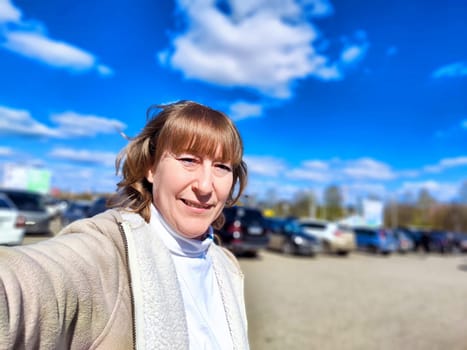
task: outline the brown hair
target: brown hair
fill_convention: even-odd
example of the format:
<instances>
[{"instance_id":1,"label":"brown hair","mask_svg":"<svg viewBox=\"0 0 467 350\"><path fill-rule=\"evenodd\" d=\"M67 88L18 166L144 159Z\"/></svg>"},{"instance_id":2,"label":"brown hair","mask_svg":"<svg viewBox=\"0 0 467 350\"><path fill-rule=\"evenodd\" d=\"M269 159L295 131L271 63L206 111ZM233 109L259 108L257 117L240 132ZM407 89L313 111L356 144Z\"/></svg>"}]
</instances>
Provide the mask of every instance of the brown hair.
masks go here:
<instances>
[{"instance_id":1,"label":"brown hair","mask_svg":"<svg viewBox=\"0 0 467 350\"><path fill-rule=\"evenodd\" d=\"M121 171L122 179L117 185L117 191L110 199L108 203L109 207L125 207L139 214L149 223L150 217L150 206L152 202L152 184L147 181L146 176L149 169L156 168L163 154L167 151L177 154L186 152L201 156L207 156L213 159L219 157L218 151L220 146L220 162L231 162L233 170L233 184L226 205L231 206L238 200L246 186L247 178L247 167L243 160L243 145L241 137L237 129L231 120L221 112L191 101L181 101L165 105L154 105L148 108L147 113L148 120L142 131L135 137L131 139L129 144L118 154L116 161L117 176ZM221 215L213 223L214 228L219 228L223 221L223 216ZM159 113L155 113L158 109L162 109Z\"/></svg>"}]
</instances>

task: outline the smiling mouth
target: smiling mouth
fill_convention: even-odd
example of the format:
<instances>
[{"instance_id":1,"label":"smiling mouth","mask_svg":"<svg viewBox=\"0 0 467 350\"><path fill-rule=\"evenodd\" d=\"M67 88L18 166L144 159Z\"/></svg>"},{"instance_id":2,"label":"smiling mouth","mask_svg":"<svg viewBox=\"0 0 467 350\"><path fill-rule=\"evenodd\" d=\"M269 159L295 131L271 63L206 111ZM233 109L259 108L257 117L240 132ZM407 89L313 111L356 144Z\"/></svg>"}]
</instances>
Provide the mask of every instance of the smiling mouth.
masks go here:
<instances>
[{"instance_id":1,"label":"smiling mouth","mask_svg":"<svg viewBox=\"0 0 467 350\"><path fill-rule=\"evenodd\" d=\"M209 204L202 204L195 202L190 201L185 199L181 199L184 204L191 207L202 209L209 209L213 207L213 205Z\"/></svg>"}]
</instances>

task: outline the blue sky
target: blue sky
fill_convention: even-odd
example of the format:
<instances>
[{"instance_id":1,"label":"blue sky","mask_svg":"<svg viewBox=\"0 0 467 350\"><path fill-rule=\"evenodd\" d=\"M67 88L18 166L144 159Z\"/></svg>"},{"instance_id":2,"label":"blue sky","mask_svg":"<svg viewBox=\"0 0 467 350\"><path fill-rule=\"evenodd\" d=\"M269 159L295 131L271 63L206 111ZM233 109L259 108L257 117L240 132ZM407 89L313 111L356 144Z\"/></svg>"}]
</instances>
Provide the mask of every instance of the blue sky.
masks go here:
<instances>
[{"instance_id":1,"label":"blue sky","mask_svg":"<svg viewBox=\"0 0 467 350\"><path fill-rule=\"evenodd\" d=\"M145 124L145 111L150 105L185 99L194 100L224 111L234 119L244 138L246 160L250 173L249 194L261 197L274 192L278 198L291 198L299 191L312 191L319 198L328 185L340 185L348 203L371 194L386 199L415 194L423 187L441 201L455 200L467 175L467 4L464 0L429 1L263 0L212 1L208 0L148 1L118 1L0 0L0 165L10 163L35 166L52 171L52 185L66 191L111 191L115 189L114 158L126 142L119 134L136 135Z\"/></svg>"}]
</instances>

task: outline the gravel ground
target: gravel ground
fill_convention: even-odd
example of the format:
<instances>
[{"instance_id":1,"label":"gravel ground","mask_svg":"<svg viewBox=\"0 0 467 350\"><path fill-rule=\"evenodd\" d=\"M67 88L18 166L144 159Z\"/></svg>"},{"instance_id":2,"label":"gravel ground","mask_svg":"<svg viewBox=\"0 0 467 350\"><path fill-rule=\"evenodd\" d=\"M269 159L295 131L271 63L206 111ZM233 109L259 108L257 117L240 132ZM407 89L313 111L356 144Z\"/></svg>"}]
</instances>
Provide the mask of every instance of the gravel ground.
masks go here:
<instances>
[{"instance_id":1,"label":"gravel ground","mask_svg":"<svg viewBox=\"0 0 467 350\"><path fill-rule=\"evenodd\" d=\"M399 349L422 350L439 349L448 350L467 349L467 255L444 256L433 254L414 253L405 255L377 256L356 252L346 257L320 255L314 258L285 256L265 251L259 253L257 258L238 258L245 274L245 293L249 326L251 350L330 349L334 350L351 349L365 350L384 349Z\"/></svg>"},{"instance_id":2,"label":"gravel ground","mask_svg":"<svg viewBox=\"0 0 467 350\"><path fill-rule=\"evenodd\" d=\"M354 253L345 258L321 254L313 258L287 256L262 250L256 258L239 257L239 261L245 275L245 294L249 326L251 350L306 350L310 349L329 350L438 350L467 350L467 255L442 255L417 253L403 255L377 256L361 253ZM48 238L53 235L25 236L24 245Z\"/></svg>"}]
</instances>

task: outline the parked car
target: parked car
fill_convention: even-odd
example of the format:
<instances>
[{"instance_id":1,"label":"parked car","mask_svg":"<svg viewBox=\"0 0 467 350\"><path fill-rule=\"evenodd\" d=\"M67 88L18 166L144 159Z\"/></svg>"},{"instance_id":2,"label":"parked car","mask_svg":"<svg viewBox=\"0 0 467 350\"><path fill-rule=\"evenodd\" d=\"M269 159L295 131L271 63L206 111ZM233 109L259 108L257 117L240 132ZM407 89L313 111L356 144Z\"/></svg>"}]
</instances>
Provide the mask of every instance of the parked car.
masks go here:
<instances>
[{"instance_id":1,"label":"parked car","mask_svg":"<svg viewBox=\"0 0 467 350\"><path fill-rule=\"evenodd\" d=\"M404 230L398 229L396 229L392 231L396 240L397 244L397 248L396 250L400 253L405 253L413 251L415 245L413 240Z\"/></svg>"},{"instance_id":2,"label":"parked car","mask_svg":"<svg viewBox=\"0 0 467 350\"><path fill-rule=\"evenodd\" d=\"M15 205L20 215L24 216L26 220L25 225L25 234L50 234L51 232L50 225L53 219L54 219L47 210L44 201L44 196L39 193L27 190L4 189L0 189L0 192L7 196Z\"/></svg>"},{"instance_id":3,"label":"parked car","mask_svg":"<svg viewBox=\"0 0 467 350\"><path fill-rule=\"evenodd\" d=\"M103 212L108 209L106 204L108 198L104 196L100 196L95 199L92 203L90 207L87 212L87 216L90 217Z\"/></svg>"},{"instance_id":4,"label":"parked car","mask_svg":"<svg viewBox=\"0 0 467 350\"><path fill-rule=\"evenodd\" d=\"M70 201L66 209L62 215L62 225L64 226L70 223L79 219L86 218L90 209L91 205L91 201L80 201L76 200L74 201Z\"/></svg>"},{"instance_id":5,"label":"parked car","mask_svg":"<svg viewBox=\"0 0 467 350\"><path fill-rule=\"evenodd\" d=\"M434 230L429 233L429 252L437 252L443 254L452 252L454 248L454 234L450 232L439 230Z\"/></svg>"},{"instance_id":6,"label":"parked car","mask_svg":"<svg viewBox=\"0 0 467 350\"><path fill-rule=\"evenodd\" d=\"M429 236L430 232L426 229L420 228L406 227L402 227L397 229L397 230L405 233L413 242L413 251L418 251L422 250L426 252L430 252L430 240Z\"/></svg>"},{"instance_id":7,"label":"parked car","mask_svg":"<svg viewBox=\"0 0 467 350\"><path fill-rule=\"evenodd\" d=\"M5 245L16 245L21 244L24 238L25 232L25 226L26 220L24 216L20 215L17 209L12 201L5 195L0 193L0 244Z\"/></svg>"},{"instance_id":8,"label":"parked car","mask_svg":"<svg viewBox=\"0 0 467 350\"><path fill-rule=\"evenodd\" d=\"M269 241L267 247L268 249L282 252L283 254L294 255L304 255L313 256L321 251L321 246L319 241L317 238L306 233L297 220L288 218L267 218L266 221L270 232Z\"/></svg>"},{"instance_id":9,"label":"parked car","mask_svg":"<svg viewBox=\"0 0 467 350\"><path fill-rule=\"evenodd\" d=\"M365 227L352 227L355 234L358 249L375 253L379 253L387 255L397 250L397 242L394 236L391 231L383 228Z\"/></svg>"},{"instance_id":10,"label":"parked car","mask_svg":"<svg viewBox=\"0 0 467 350\"><path fill-rule=\"evenodd\" d=\"M55 198L49 195L45 195L44 198L44 204L46 208L46 209L49 213L49 215L56 217L61 217L61 216L67 208L68 204L65 200L60 200L62 199Z\"/></svg>"},{"instance_id":11,"label":"parked car","mask_svg":"<svg viewBox=\"0 0 467 350\"><path fill-rule=\"evenodd\" d=\"M462 233L458 232L456 233L454 233L454 248L459 252L463 253L467 252L467 235L466 233Z\"/></svg>"},{"instance_id":12,"label":"parked car","mask_svg":"<svg viewBox=\"0 0 467 350\"><path fill-rule=\"evenodd\" d=\"M349 227L333 222L312 218L301 218L299 223L306 233L319 239L324 252L331 253L336 253L342 255L346 255L356 248L355 236L353 232Z\"/></svg>"},{"instance_id":13,"label":"parked car","mask_svg":"<svg viewBox=\"0 0 467 350\"><path fill-rule=\"evenodd\" d=\"M269 231L267 228L264 217L259 209L240 206L228 207L223 209L223 213L225 218L225 222L222 228L216 232L221 241L222 245L229 249L235 254L247 254L256 255L259 250L266 248L269 240Z\"/></svg>"}]
</instances>

